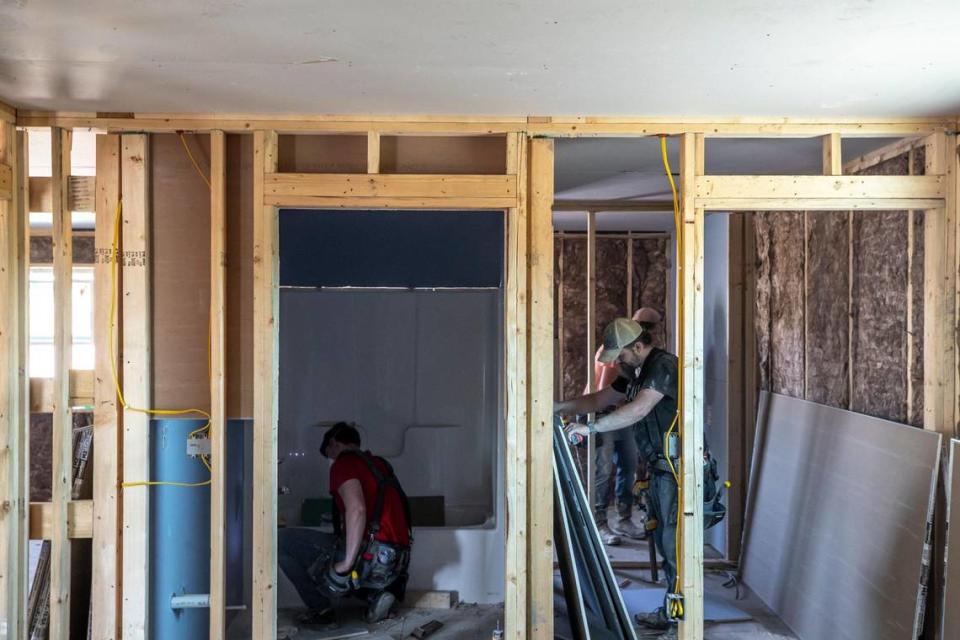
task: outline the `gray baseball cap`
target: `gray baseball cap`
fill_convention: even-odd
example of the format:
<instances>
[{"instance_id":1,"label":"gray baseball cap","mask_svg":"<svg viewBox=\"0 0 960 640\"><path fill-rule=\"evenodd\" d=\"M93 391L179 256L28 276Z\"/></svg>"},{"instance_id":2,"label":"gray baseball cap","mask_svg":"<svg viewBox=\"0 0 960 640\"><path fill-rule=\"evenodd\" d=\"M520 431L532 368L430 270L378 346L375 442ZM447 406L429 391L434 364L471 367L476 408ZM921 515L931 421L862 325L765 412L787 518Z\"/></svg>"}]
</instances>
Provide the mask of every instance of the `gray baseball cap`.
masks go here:
<instances>
[{"instance_id":1,"label":"gray baseball cap","mask_svg":"<svg viewBox=\"0 0 960 640\"><path fill-rule=\"evenodd\" d=\"M607 325L603 333L603 348L597 359L602 363L606 364L614 362L625 347L635 342L644 330L639 323L629 318L617 318Z\"/></svg>"}]
</instances>

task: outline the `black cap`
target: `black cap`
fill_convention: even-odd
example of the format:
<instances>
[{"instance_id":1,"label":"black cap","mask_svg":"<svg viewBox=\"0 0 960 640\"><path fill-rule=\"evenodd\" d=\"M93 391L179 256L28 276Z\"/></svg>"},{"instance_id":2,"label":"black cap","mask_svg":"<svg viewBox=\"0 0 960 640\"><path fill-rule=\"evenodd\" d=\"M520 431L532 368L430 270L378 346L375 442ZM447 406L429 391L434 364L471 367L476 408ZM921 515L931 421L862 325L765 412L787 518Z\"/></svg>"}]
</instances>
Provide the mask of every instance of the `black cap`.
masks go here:
<instances>
[{"instance_id":1,"label":"black cap","mask_svg":"<svg viewBox=\"0 0 960 640\"><path fill-rule=\"evenodd\" d=\"M319 450L323 456L327 455L326 451L332 439L334 439L344 444L353 444L359 446L361 442L359 433L353 424L345 422L337 422L327 430L323 437Z\"/></svg>"}]
</instances>

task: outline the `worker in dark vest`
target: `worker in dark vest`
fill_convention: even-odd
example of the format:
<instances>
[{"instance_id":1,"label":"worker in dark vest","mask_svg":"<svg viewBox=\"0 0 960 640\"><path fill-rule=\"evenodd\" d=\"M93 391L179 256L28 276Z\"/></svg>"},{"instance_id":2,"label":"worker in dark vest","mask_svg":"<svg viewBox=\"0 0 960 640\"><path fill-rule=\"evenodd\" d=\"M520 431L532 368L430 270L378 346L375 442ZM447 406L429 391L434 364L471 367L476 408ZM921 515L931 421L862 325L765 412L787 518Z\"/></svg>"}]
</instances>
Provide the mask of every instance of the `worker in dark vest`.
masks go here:
<instances>
[{"instance_id":1,"label":"worker in dark vest","mask_svg":"<svg viewBox=\"0 0 960 640\"><path fill-rule=\"evenodd\" d=\"M646 538L646 532L632 522L634 497L633 490L636 479L638 454L633 429L622 429L597 437L595 453L595 476L594 517L603 543L612 546L621 544L620 533L636 540ZM598 392L610 386L620 375L620 368L617 362L601 362L599 358L603 352L602 344L595 354L594 372L595 388ZM633 314L633 319L652 335L661 322L661 315L652 308L642 307ZM615 495L618 518L616 524L608 524L608 506ZM587 384L584 389L584 395L592 392ZM615 478L613 488L610 481Z\"/></svg>"},{"instance_id":2,"label":"worker in dark vest","mask_svg":"<svg viewBox=\"0 0 960 640\"><path fill-rule=\"evenodd\" d=\"M635 621L640 625L667 631L666 637L675 637L676 628L668 616L666 606L671 594L676 593L676 544L678 487L673 471L679 463L669 460L665 440L677 414L678 360L676 356L653 346L652 334L637 322L628 318L617 318L606 327L603 336L603 349L598 358L602 362L617 362L622 373L608 388L567 401L555 403L555 412L564 415L585 415L613 405L620 405L617 409L588 424L573 423L567 427L568 435L586 436L592 433L602 433L634 427L638 450L647 462L651 476L649 492L649 515L657 521L654 537L658 551L663 556L667 590L664 606L652 612L635 616Z\"/></svg>"},{"instance_id":3,"label":"worker in dark vest","mask_svg":"<svg viewBox=\"0 0 960 640\"><path fill-rule=\"evenodd\" d=\"M310 610L299 620L305 624L336 627L332 602L348 595L367 599L367 622L377 622L386 618L395 602L403 599L406 586L412 536L407 498L389 463L382 458L360 449L361 441L357 428L350 424L339 421L325 433L320 448L322 454L333 461L330 471L330 492L333 497L334 534L306 528L282 529L279 533L279 564Z\"/></svg>"}]
</instances>

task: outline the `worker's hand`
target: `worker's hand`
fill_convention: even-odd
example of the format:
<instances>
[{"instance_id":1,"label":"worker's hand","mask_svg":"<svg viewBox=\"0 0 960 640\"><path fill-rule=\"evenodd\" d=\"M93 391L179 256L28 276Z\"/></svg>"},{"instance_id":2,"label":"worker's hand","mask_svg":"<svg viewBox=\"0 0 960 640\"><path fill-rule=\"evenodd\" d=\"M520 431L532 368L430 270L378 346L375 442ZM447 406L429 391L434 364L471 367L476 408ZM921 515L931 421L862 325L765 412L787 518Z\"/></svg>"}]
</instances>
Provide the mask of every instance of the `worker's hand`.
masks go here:
<instances>
[{"instance_id":1,"label":"worker's hand","mask_svg":"<svg viewBox=\"0 0 960 640\"><path fill-rule=\"evenodd\" d=\"M333 565L333 570L341 574L349 575L352 568L352 564L345 561L341 561Z\"/></svg>"},{"instance_id":2,"label":"worker's hand","mask_svg":"<svg viewBox=\"0 0 960 640\"><path fill-rule=\"evenodd\" d=\"M590 432L588 425L577 423L571 423L564 428L568 439L571 442L577 443L588 437Z\"/></svg>"},{"instance_id":3,"label":"worker's hand","mask_svg":"<svg viewBox=\"0 0 960 640\"><path fill-rule=\"evenodd\" d=\"M341 575L337 572L336 568L340 563L328 565L328 569L323 576L323 584L331 596L338 597L348 593L351 588L350 575Z\"/></svg>"}]
</instances>

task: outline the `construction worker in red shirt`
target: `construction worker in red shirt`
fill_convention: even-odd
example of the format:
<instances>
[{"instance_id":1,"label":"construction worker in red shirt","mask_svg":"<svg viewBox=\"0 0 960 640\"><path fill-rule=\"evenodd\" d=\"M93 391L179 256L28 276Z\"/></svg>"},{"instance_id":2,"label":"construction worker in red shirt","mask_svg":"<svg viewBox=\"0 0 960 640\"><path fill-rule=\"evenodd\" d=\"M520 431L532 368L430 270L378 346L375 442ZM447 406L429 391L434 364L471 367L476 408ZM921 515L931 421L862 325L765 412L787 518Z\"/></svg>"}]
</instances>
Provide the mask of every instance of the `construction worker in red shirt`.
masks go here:
<instances>
[{"instance_id":1,"label":"construction worker in red shirt","mask_svg":"<svg viewBox=\"0 0 960 640\"><path fill-rule=\"evenodd\" d=\"M336 620L332 602L348 595L367 599L367 622L376 622L387 618L395 601L403 599L407 581L412 535L407 498L389 462L362 449L359 431L351 424L339 421L325 433L320 448L321 454L333 461L330 471L330 492L333 498L334 534L307 528L282 529L279 533L279 564L310 610L299 619L304 624L336 627Z\"/></svg>"}]
</instances>

